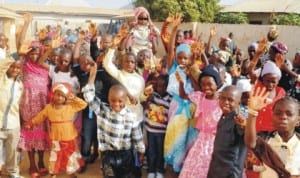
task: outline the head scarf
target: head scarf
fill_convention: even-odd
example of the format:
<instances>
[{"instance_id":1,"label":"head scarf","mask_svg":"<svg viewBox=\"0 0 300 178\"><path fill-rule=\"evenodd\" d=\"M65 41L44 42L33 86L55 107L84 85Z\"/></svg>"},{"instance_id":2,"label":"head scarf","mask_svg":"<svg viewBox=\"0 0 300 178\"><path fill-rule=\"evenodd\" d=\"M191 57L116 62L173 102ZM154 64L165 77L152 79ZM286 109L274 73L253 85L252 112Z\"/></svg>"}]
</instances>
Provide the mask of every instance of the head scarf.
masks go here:
<instances>
[{"instance_id":1,"label":"head scarf","mask_svg":"<svg viewBox=\"0 0 300 178\"><path fill-rule=\"evenodd\" d=\"M252 90L252 86L250 82L250 79L242 79L238 80L236 85L238 89L242 92L250 92Z\"/></svg>"},{"instance_id":2,"label":"head scarf","mask_svg":"<svg viewBox=\"0 0 300 178\"><path fill-rule=\"evenodd\" d=\"M52 91L53 93L58 90L62 92L63 94L67 96L68 94L72 92L72 86L68 83L55 83L52 88Z\"/></svg>"},{"instance_id":3,"label":"head scarf","mask_svg":"<svg viewBox=\"0 0 300 178\"><path fill-rule=\"evenodd\" d=\"M218 88L221 86L221 79L220 75L214 67L213 65L207 65L209 66L205 67L199 77L198 81L200 81L202 77L209 76L214 78L212 79L214 79L216 83Z\"/></svg>"},{"instance_id":4,"label":"head scarf","mask_svg":"<svg viewBox=\"0 0 300 178\"><path fill-rule=\"evenodd\" d=\"M137 24L139 15L143 13L147 14L148 20L148 21L151 25L152 23L150 16L150 15L147 9L143 7L138 7L134 10L135 20L135 24Z\"/></svg>"},{"instance_id":5,"label":"head scarf","mask_svg":"<svg viewBox=\"0 0 300 178\"><path fill-rule=\"evenodd\" d=\"M276 41L277 42L273 42L271 46L272 47L276 49L277 51L283 55L287 53L288 51L287 47L284 43Z\"/></svg>"},{"instance_id":6,"label":"head scarf","mask_svg":"<svg viewBox=\"0 0 300 178\"><path fill-rule=\"evenodd\" d=\"M176 51L176 57L179 53L183 52L190 56L191 50L189 45L187 44L179 44L181 45L177 46Z\"/></svg>"},{"instance_id":7,"label":"head scarf","mask_svg":"<svg viewBox=\"0 0 300 178\"><path fill-rule=\"evenodd\" d=\"M274 62L270 61L267 61L263 66L261 73L261 77L262 77L267 74L273 74L277 75L280 80L282 73L281 75L281 71Z\"/></svg>"},{"instance_id":8,"label":"head scarf","mask_svg":"<svg viewBox=\"0 0 300 178\"><path fill-rule=\"evenodd\" d=\"M256 51L258 47L258 43L257 42L253 42L249 44L248 48L253 47L255 50Z\"/></svg>"}]
</instances>

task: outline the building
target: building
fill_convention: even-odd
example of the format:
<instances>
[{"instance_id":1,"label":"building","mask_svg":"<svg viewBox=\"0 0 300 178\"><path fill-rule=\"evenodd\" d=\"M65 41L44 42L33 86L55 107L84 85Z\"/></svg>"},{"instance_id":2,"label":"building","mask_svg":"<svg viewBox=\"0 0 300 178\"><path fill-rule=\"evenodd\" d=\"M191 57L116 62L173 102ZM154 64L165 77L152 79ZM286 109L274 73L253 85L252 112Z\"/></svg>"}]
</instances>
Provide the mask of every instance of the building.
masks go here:
<instances>
[{"instance_id":1,"label":"building","mask_svg":"<svg viewBox=\"0 0 300 178\"><path fill-rule=\"evenodd\" d=\"M252 24L270 24L270 19L271 19L273 15L287 14L292 13L300 14L300 1L298 0L245 0L243 1L238 3L234 5L229 6L225 6L222 12L232 12L237 13L242 12L247 14L248 15L249 23Z\"/></svg>"}]
</instances>

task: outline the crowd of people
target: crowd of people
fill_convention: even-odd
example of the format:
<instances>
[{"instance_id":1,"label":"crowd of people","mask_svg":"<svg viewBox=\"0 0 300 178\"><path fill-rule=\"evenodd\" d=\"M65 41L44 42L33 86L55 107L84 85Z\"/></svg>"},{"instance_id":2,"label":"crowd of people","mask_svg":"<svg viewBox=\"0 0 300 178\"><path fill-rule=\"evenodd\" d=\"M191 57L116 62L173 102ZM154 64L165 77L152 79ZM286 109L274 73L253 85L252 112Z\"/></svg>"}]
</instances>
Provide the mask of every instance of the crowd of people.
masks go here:
<instances>
[{"instance_id":1,"label":"crowd of people","mask_svg":"<svg viewBox=\"0 0 300 178\"><path fill-rule=\"evenodd\" d=\"M226 37L222 37L217 44L211 44L218 32L215 26L210 28L208 42L191 30L180 29L182 14L169 15L159 30L152 22L149 12L143 7L137 7L134 21L122 24L116 34L101 34L92 22L87 30L68 31L63 35L59 27L41 29L37 39L32 41L29 45L25 42L26 31L33 18L30 14L24 14L24 25L16 36L17 53L11 53L7 44L9 39L1 32L0 37L0 158L10 178L20 178L20 154L27 153L29 162L29 174L33 178L49 175L53 178L64 172L72 178L89 171L88 166L100 157L100 166L104 178L138 178L142 177L142 167L147 169L147 178L164 178L167 169L171 171L172 177L187 178L268 178L272 177L289 178L300 178L300 124L299 110L300 90L300 50L296 53L294 59L288 59L284 56L288 51L287 46L282 42L277 41L279 33L275 26L270 29L263 38L251 40L246 57L231 33ZM158 56L157 52L160 47L164 50L164 56ZM49 160L45 163L44 152L49 152ZM163 44L158 44L159 38Z\"/></svg>"}]
</instances>

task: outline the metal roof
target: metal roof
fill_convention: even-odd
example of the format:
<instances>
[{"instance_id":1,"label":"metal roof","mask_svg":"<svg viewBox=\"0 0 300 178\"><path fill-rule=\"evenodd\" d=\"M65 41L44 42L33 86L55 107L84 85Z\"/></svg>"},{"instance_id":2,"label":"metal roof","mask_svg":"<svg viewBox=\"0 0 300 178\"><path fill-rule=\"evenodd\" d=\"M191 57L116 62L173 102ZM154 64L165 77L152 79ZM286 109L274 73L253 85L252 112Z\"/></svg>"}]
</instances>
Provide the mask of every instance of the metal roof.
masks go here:
<instances>
[{"instance_id":1,"label":"metal roof","mask_svg":"<svg viewBox=\"0 0 300 178\"><path fill-rule=\"evenodd\" d=\"M273 13L271 12L280 13L295 13L300 14L300 0L246 0L243 2L239 3L235 5L225 7L222 11L223 12L239 12L252 13L256 12L265 13Z\"/></svg>"},{"instance_id":2,"label":"metal roof","mask_svg":"<svg viewBox=\"0 0 300 178\"><path fill-rule=\"evenodd\" d=\"M27 12L34 13L43 13L45 14L50 13L64 15L69 15L78 16L82 15L85 16L92 15L90 16L107 17L111 18L109 17L121 16L125 14L128 14L128 11L133 11L131 10L119 10L121 9L116 10L100 8L88 7L79 7L52 5L46 5L26 4L1 4L0 7L14 11L17 13L29 13Z\"/></svg>"}]
</instances>

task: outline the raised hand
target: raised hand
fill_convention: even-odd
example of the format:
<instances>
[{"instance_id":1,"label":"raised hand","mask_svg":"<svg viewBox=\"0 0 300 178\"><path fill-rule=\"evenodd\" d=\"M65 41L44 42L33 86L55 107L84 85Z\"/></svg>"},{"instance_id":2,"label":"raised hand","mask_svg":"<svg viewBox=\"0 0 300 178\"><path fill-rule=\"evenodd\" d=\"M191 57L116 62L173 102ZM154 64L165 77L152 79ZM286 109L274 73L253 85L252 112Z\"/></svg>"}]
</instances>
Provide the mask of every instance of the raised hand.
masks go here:
<instances>
[{"instance_id":1,"label":"raised hand","mask_svg":"<svg viewBox=\"0 0 300 178\"><path fill-rule=\"evenodd\" d=\"M144 93L147 97L148 96L152 94L154 90L153 87L153 85L151 84L145 88Z\"/></svg>"},{"instance_id":2,"label":"raised hand","mask_svg":"<svg viewBox=\"0 0 300 178\"><path fill-rule=\"evenodd\" d=\"M217 31L216 27L214 24L210 29L210 36L213 37L216 35Z\"/></svg>"},{"instance_id":3,"label":"raised hand","mask_svg":"<svg viewBox=\"0 0 300 178\"><path fill-rule=\"evenodd\" d=\"M23 16L24 22L26 23L30 23L32 20L32 14L28 13L25 13Z\"/></svg>"},{"instance_id":4,"label":"raised hand","mask_svg":"<svg viewBox=\"0 0 300 178\"><path fill-rule=\"evenodd\" d=\"M96 78L97 70L97 65L95 62L92 66L91 64L90 73L89 80L89 84L94 84L95 78Z\"/></svg>"},{"instance_id":5,"label":"raised hand","mask_svg":"<svg viewBox=\"0 0 300 178\"><path fill-rule=\"evenodd\" d=\"M175 14L173 20L173 21L172 23L173 27L177 27L181 24L182 20L182 14Z\"/></svg>"},{"instance_id":6,"label":"raised hand","mask_svg":"<svg viewBox=\"0 0 300 178\"><path fill-rule=\"evenodd\" d=\"M90 23L88 29L89 27L89 32L91 33L92 37L96 36L97 35L97 31L96 26L94 23Z\"/></svg>"},{"instance_id":7,"label":"raised hand","mask_svg":"<svg viewBox=\"0 0 300 178\"><path fill-rule=\"evenodd\" d=\"M230 72L230 73L232 76L233 77L239 77L241 74L241 69L240 65L236 64L234 64L231 69Z\"/></svg>"},{"instance_id":8,"label":"raised hand","mask_svg":"<svg viewBox=\"0 0 300 178\"><path fill-rule=\"evenodd\" d=\"M278 53L277 53L275 57L275 62L277 66L277 67L281 68L282 65L284 65L284 58L282 54Z\"/></svg>"},{"instance_id":9,"label":"raised hand","mask_svg":"<svg viewBox=\"0 0 300 178\"><path fill-rule=\"evenodd\" d=\"M113 45L111 46L115 47L119 45L122 40L128 36L129 32L129 25L125 23L123 24L122 24L118 32L115 36L113 40Z\"/></svg>"},{"instance_id":10,"label":"raised hand","mask_svg":"<svg viewBox=\"0 0 300 178\"><path fill-rule=\"evenodd\" d=\"M166 19L165 22L170 23L172 23L174 20L174 16L173 15L169 15Z\"/></svg>"},{"instance_id":11,"label":"raised hand","mask_svg":"<svg viewBox=\"0 0 300 178\"><path fill-rule=\"evenodd\" d=\"M257 51L256 52L258 53L262 53L266 50L267 46L267 42L268 42L267 38L263 38L263 39L259 41Z\"/></svg>"},{"instance_id":12,"label":"raised hand","mask_svg":"<svg viewBox=\"0 0 300 178\"><path fill-rule=\"evenodd\" d=\"M248 104L248 106L249 110L256 111L258 111L264 107L269 103L266 102L269 94L267 91L265 87L254 87L254 91L251 91L250 98Z\"/></svg>"},{"instance_id":13,"label":"raised hand","mask_svg":"<svg viewBox=\"0 0 300 178\"><path fill-rule=\"evenodd\" d=\"M78 40L84 40L86 36L86 32L83 30L81 30L78 34Z\"/></svg>"}]
</instances>

